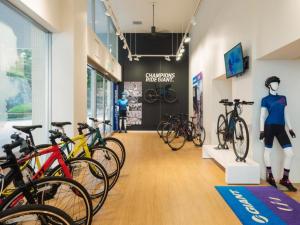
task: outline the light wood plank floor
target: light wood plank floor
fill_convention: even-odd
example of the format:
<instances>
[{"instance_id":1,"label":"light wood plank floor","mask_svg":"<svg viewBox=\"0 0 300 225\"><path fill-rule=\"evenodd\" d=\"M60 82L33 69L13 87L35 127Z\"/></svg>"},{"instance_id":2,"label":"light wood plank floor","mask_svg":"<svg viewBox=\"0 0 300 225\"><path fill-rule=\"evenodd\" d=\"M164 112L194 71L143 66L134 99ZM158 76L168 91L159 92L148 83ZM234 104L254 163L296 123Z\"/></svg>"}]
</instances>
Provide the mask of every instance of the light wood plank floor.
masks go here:
<instances>
[{"instance_id":1,"label":"light wood plank floor","mask_svg":"<svg viewBox=\"0 0 300 225\"><path fill-rule=\"evenodd\" d=\"M110 192L107 200L100 213L95 216L93 224L110 225L208 225L230 225L241 224L231 210L215 190L213 186L220 185L226 185L224 182L224 171L217 166L212 160L203 160L201 157L201 149L195 147L189 143L181 150L173 152L161 141L156 133L129 133L127 134L117 134L116 137L120 138L125 144L127 152L127 159L119 180L114 189ZM300 194L296 193L292 196L300 201Z\"/></svg>"}]
</instances>

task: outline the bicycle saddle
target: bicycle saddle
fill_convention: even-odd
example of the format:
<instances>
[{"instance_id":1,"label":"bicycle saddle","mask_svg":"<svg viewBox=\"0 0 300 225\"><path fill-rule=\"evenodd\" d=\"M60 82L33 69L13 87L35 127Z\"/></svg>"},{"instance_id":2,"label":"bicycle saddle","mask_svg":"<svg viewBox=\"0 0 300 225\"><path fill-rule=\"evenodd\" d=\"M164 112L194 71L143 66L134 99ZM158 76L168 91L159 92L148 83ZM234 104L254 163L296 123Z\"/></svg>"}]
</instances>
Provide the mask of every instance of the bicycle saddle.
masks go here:
<instances>
[{"instance_id":1,"label":"bicycle saddle","mask_svg":"<svg viewBox=\"0 0 300 225\"><path fill-rule=\"evenodd\" d=\"M42 125L33 125L29 126L14 126L12 127L24 133L28 134L32 133L30 132L34 130L37 128L42 128Z\"/></svg>"},{"instance_id":2,"label":"bicycle saddle","mask_svg":"<svg viewBox=\"0 0 300 225\"><path fill-rule=\"evenodd\" d=\"M71 122L51 122L51 124L52 126L61 128L65 126L66 125L71 125Z\"/></svg>"},{"instance_id":3,"label":"bicycle saddle","mask_svg":"<svg viewBox=\"0 0 300 225\"><path fill-rule=\"evenodd\" d=\"M97 122L99 121L95 118L90 117L89 120L94 121L92 122Z\"/></svg>"}]
</instances>

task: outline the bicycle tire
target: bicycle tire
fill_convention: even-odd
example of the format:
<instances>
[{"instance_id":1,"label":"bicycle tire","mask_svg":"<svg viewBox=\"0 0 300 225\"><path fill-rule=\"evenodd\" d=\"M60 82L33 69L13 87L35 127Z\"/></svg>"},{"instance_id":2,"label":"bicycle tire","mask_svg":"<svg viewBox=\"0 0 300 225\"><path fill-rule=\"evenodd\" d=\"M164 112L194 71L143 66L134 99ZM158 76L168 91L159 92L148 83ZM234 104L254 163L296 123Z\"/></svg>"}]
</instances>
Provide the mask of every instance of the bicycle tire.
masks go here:
<instances>
[{"instance_id":1,"label":"bicycle tire","mask_svg":"<svg viewBox=\"0 0 300 225\"><path fill-rule=\"evenodd\" d=\"M144 101L150 104L152 104L156 102L157 100L158 102L158 98L155 96L157 96L157 92L153 89L149 89L145 91L144 96Z\"/></svg>"},{"instance_id":2,"label":"bicycle tire","mask_svg":"<svg viewBox=\"0 0 300 225\"><path fill-rule=\"evenodd\" d=\"M103 139L105 143L105 147L107 147L112 150L116 153L119 159L120 164L121 168L122 169L126 160L126 150L124 145L119 139L112 137L105 137Z\"/></svg>"},{"instance_id":3,"label":"bicycle tire","mask_svg":"<svg viewBox=\"0 0 300 225\"><path fill-rule=\"evenodd\" d=\"M162 138L162 130L165 122L166 124L166 121L162 120L161 120L158 125L157 128L157 132L160 138Z\"/></svg>"},{"instance_id":4,"label":"bicycle tire","mask_svg":"<svg viewBox=\"0 0 300 225\"><path fill-rule=\"evenodd\" d=\"M165 144L167 144L168 140L167 139L168 132L170 128L172 125L170 122L165 122L167 123L164 123L162 130L162 138Z\"/></svg>"},{"instance_id":5,"label":"bicycle tire","mask_svg":"<svg viewBox=\"0 0 300 225\"><path fill-rule=\"evenodd\" d=\"M244 119L240 117L238 117L235 122L235 126L233 138L233 146L234 152L237 158L235 159L238 161L245 162L246 158L248 154L249 148L249 133L247 125ZM237 131L236 126L240 126L238 127L244 126L246 141L246 147L245 151L241 151L237 149L236 143L235 140L238 134L237 135ZM243 134L242 135L243 137Z\"/></svg>"},{"instance_id":6,"label":"bicycle tire","mask_svg":"<svg viewBox=\"0 0 300 225\"><path fill-rule=\"evenodd\" d=\"M193 141L194 145L198 147L202 147L204 143L206 136L206 132L204 127L200 127L200 132L197 132L196 130L195 136L194 134Z\"/></svg>"},{"instance_id":7,"label":"bicycle tire","mask_svg":"<svg viewBox=\"0 0 300 225\"><path fill-rule=\"evenodd\" d=\"M121 168L120 169L120 164L119 159L116 153L112 150L106 147L96 147L92 149L91 148L91 153L92 159L93 159L100 163L105 169L107 173L109 181L109 191L113 188L117 181L119 177Z\"/></svg>"},{"instance_id":8,"label":"bicycle tire","mask_svg":"<svg viewBox=\"0 0 300 225\"><path fill-rule=\"evenodd\" d=\"M31 189L36 199L37 203L46 205L50 205L63 210L65 212L71 217L76 224L82 224L91 225L92 221L93 213L92 202L86 189L80 183L75 181L75 180L63 177L47 177L32 181L30 183L26 183L25 188ZM15 201L23 199L22 203L27 205L23 193L23 188L17 188L11 195L4 199L0 207L0 211L10 208ZM68 206L73 206L74 207L68 210L65 205L59 205L68 200ZM70 212L76 212L73 210L79 207L80 210L73 215L70 216ZM70 190L68 191L73 195L69 198L65 190ZM63 196L57 193L59 189L63 190ZM63 198L54 202L55 197L60 198ZM84 208L81 211L80 207ZM73 203L69 204L71 200ZM74 203L77 202L77 204Z\"/></svg>"},{"instance_id":9,"label":"bicycle tire","mask_svg":"<svg viewBox=\"0 0 300 225\"><path fill-rule=\"evenodd\" d=\"M226 137L227 127L228 127L226 119L224 115L222 114L218 117L217 130L217 134L219 145L221 148L225 148L226 144L226 140L225 135ZM221 126L224 124L225 127L221 129ZM224 129L226 130L223 130Z\"/></svg>"},{"instance_id":10,"label":"bicycle tire","mask_svg":"<svg viewBox=\"0 0 300 225\"><path fill-rule=\"evenodd\" d=\"M185 132L183 127L173 126L169 129L167 137L167 143L169 146L173 151L177 151L183 147L184 146L187 139L187 136ZM179 140L180 136L182 138L184 138ZM177 144L178 142L178 146Z\"/></svg>"},{"instance_id":11,"label":"bicycle tire","mask_svg":"<svg viewBox=\"0 0 300 225\"><path fill-rule=\"evenodd\" d=\"M24 206L20 206L9 209L2 212L0 212L0 224L12 224L16 225L20 224L19 221L23 223L26 218L26 223L33 224L29 221L31 215L35 217L31 217L32 219L37 218L41 220L41 224L46 225L74 225L76 224L68 214L67 214L63 211L57 208L51 206L43 205L28 205ZM23 220L22 222L22 218L23 216Z\"/></svg>"},{"instance_id":12,"label":"bicycle tire","mask_svg":"<svg viewBox=\"0 0 300 225\"><path fill-rule=\"evenodd\" d=\"M171 89L168 89L164 95L164 98L165 102L169 103L173 103L177 101L177 95L175 90L170 88Z\"/></svg>"},{"instance_id":13,"label":"bicycle tire","mask_svg":"<svg viewBox=\"0 0 300 225\"><path fill-rule=\"evenodd\" d=\"M93 209L93 213L94 215L100 210L104 203L107 197L109 188L108 177L106 172L104 168L100 163L93 159L81 157L82 158L74 158L64 161L70 169L73 179L78 182L82 184L87 191L92 201ZM60 165L58 165L47 173L49 177L50 176L62 176L62 169ZM79 168L79 163L85 162L85 168L86 174L82 175L83 167ZM96 185L91 181L94 178ZM101 186L101 189L98 187L95 185ZM94 170L97 169L97 172Z\"/></svg>"}]
</instances>

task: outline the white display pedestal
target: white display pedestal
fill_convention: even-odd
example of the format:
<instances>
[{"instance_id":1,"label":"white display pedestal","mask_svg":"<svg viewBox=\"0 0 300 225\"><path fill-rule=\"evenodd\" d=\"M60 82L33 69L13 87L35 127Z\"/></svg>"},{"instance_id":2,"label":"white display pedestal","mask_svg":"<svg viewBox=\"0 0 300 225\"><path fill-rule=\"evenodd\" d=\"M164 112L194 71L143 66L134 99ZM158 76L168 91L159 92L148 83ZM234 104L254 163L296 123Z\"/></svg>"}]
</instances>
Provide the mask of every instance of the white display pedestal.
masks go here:
<instances>
[{"instance_id":1,"label":"white display pedestal","mask_svg":"<svg viewBox=\"0 0 300 225\"><path fill-rule=\"evenodd\" d=\"M246 163L242 162L236 162L236 157L232 149L228 150L216 149L215 150L216 146L210 145L204 145L202 148L202 158L207 159L212 158L222 166L225 170L225 182L228 184L260 184L260 168L259 164L251 159L247 158Z\"/></svg>"}]
</instances>

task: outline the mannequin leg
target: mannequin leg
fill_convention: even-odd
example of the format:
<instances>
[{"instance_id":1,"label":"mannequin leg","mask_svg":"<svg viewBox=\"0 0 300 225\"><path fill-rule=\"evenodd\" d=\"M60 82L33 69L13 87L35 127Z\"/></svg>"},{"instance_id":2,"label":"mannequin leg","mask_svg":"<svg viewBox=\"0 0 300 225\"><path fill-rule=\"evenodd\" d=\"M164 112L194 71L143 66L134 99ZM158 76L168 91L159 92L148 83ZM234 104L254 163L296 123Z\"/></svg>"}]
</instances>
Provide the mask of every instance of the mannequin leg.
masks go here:
<instances>
[{"instance_id":1,"label":"mannequin leg","mask_svg":"<svg viewBox=\"0 0 300 225\"><path fill-rule=\"evenodd\" d=\"M119 133L121 133L122 125L122 119L123 118L119 117L119 124L118 125Z\"/></svg>"},{"instance_id":2,"label":"mannequin leg","mask_svg":"<svg viewBox=\"0 0 300 225\"><path fill-rule=\"evenodd\" d=\"M272 172L271 165L271 156L272 148L265 147L264 156L264 160L266 167L266 181L271 185L276 188L277 188L277 186Z\"/></svg>"},{"instance_id":3,"label":"mannequin leg","mask_svg":"<svg viewBox=\"0 0 300 225\"><path fill-rule=\"evenodd\" d=\"M289 174L292 162L294 155L294 153L292 147L286 147L288 148L284 148L284 167L283 178L280 180L280 184L288 188L288 190L295 192L298 190L292 185L292 184L289 180Z\"/></svg>"},{"instance_id":4,"label":"mannequin leg","mask_svg":"<svg viewBox=\"0 0 300 225\"><path fill-rule=\"evenodd\" d=\"M126 116L124 119L124 128L126 134L127 132L127 125Z\"/></svg>"}]
</instances>

